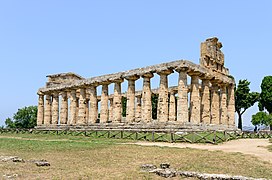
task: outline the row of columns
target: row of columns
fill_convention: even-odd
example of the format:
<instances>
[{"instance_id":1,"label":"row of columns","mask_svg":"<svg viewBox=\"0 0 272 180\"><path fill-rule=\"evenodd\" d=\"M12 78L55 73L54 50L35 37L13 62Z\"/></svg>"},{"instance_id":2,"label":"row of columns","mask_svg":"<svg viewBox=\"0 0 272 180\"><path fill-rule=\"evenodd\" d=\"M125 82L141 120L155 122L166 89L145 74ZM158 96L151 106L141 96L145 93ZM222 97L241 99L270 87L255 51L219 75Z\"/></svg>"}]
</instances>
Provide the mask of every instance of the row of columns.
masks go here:
<instances>
[{"instance_id":1,"label":"row of columns","mask_svg":"<svg viewBox=\"0 0 272 180\"><path fill-rule=\"evenodd\" d=\"M171 70L167 70L159 72L160 80L159 93L157 112L157 117L160 122L175 121L182 123L189 122L196 124L200 123L211 124L225 124L234 125L234 114L235 110L234 103L234 85L221 84L217 81L210 81L209 79L201 78L202 81L201 88L199 83L200 75L196 73L189 73L184 69L175 70L179 73L177 96L177 104L175 92L171 90L169 98L168 85L168 75L174 72ZM96 123L98 116L98 110L97 85L93 85L88 87L81 87L78 98L76 89L59 92L54 92L50 94L45 94L45 103L44 100L44 94L39 94L39 98L37 124L42 125L56 124L81 125ZM126 122L132 123L138 120L147 123L152 121L152 102L151 97L152 93L150 80L154 76L153 73L147 73L142 76L143 80L143 87L141 96L135 96L135 83L140 77L136 75L124 78L128 81L127 99ZM114 95L112 99L109 98L108 89L109 82L101 83L102 87L100 114L100 123L106 123L110 120L116 123L122 121L122 97L121 84L124 79L114 80ZM191 87L189 88L187 84L187 74L191 75ZM190 99L188 99L188 89L190 89ZM59 105L59 94L61 97L61 105ZM68 108L68 97L70 100L70 104ZM218 93L220 88L220 94ZM87 99L87 93L89 96Z\"/></svg>"}]
</instances>

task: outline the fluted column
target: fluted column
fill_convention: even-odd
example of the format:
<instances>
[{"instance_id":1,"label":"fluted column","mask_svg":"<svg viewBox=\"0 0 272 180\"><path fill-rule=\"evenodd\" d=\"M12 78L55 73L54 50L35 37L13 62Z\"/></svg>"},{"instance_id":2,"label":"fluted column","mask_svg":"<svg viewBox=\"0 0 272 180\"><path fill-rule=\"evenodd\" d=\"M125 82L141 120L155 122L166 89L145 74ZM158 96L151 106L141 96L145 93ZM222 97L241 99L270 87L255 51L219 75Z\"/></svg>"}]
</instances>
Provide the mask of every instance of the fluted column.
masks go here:
<instances>
[{"instance_id":1,"label":"fluted column","mask_svg":"<svg viewBox=\"0 0 272 180\"><path fill-rule=\"evenodd\" d=\"M220 99L218 91L218 86L217 82L212 82L212 87L211 91L212 95L211 108L211 123L214 124L219 124L220 113L219 108L220 103L219 105L219 103Z\"/></svg>"},{"instance_id":2,"label":"fluted column","mask_svg":"<svg viewBox=\"0 0 272 180\"><path fill-rule=\"evenodd\" d=\"M142 107L141 99L141 95L137 95L139 96L136 96L136 100L137 98L136 102L135 117L135 121L137 122L141 121L141 105Z\"/></svg>"},{"instance_id":3,"label":"fluted column","mask_svg":"<svg viewBox=\"0 0 272 180\"><path fill-rule=\"evenodd\" d=\"M38 105L37 120L37 126L39 126L43 124L44 124L44 95L40 93L38 93L39 96L38 101Z\"/></svg>"},{"instance_id":4,"label":"fluted column","mask_svg":"<svg viewBox=\"0 0 272 180\"><path fill-rule=\"evenodd\" d=\"M187 122L189 121L188 114L188 92L187 77L187 73L185 69L180 69L176 71L179 72L178 89L178 93L177 110L177 121L182 123Z\"/></svg>"},{"instance_id":5,"label":"fluted column","mask_svg":"<svg viewBox=\"0 0 272 180\"><path fill-rule=\"evenodd\" d=\"M97 90L96 86L90 86L89 90L90 98L89 116L89 122L92 123L96 123L98 115L98 107L97 103L98 105L97 96Z\"/></svg>"},{"instance_id":6,"label":"fluted column","mask_svg":"<svg viewBox=\"0 0 272 180\"><path fill-rule=\"evenodd\" d=\"M113 120L113 111L114 107L113 98L109 98L109 103L110 101L109 108L109 121L112 122Z\"/></svg>"},{"instance_id":7,"label":"fluted column","mask_svg":"<svg viewBox=\"0 0 272 180\"><path fill-rule=\"evenodd\" d=\"M80 90L79 103L79 107L78 118L77 125L85 125L86 123L86 90L85 88L81 88Z\"/></svg>"},{"instance_id":8,"label":"fluted column","mask_svg":"<svg viewBox=\"0 0 272 180\"><path fill-rule=\"evenodd\" d=\"M158 120L162 122L167 122L169 118L169 109L168 102L169 104L168 91L168 75L172 73L174 71L170 70L166 70L158 73L160 76L160 85L159 90L158 105L157 112Z\"/></svg>"},{"instance_id":9,"label":"fluted column","mask_svg":"<svg viewBox=\"0 0 272 180\"><path fill-rule=\"evenodd\" d=\"M228 119L229 125L235 125L235 89L234 91L235 85L229 85L228 88L228 113L229 121Z\"/></svg>"},{"instance_id":10,"label":"fluted column","mask_svg":"<svg viewBox=\"0 0 272 180\"><path fill-rule=\"evenodd\" d=\"M88 98L86 97L85 106L86 117L86 121L85 119L86 124L89 124L89 96ZM86 92L87 93L87 90L86 88ZM86 94L86 95L87 97L87 94Z\"/></svg>"},{"instance_id":11,"label":"fluted column","mask_svg":"<svg viewBox=\"0 0 272 180\"><path fill-rule=\"evenodd\" d=\"M38 104L37 121L37 126L39 126L43 124L44 122L44 118L43 120L44 116L44 95L40 93L38 93L39 97Z\"/></svg>"},{"instance_id":12,"label":"fluted column","mask_svg":"<svg viewBox=\"0 0 272 180\"><path fill-rule=\"evenodd\" d=\"M171 91L170 94L169 110L169 121L175 121L177 120L176 115L176 103L175 96L176 92L175 91Z\"/></svg>"},{"instance_id":13,"label":"fluted column","mask_svg":"<svg viewBox=\"0 0 272 180\"><path fill-rule=\"evenodd\" d=\"M108 109L108 98L109 100L108 93L108 84L103 84L102 87L101 102L100 117L100 123L104 123L108 122L108 116L109 118Z\"/></svg>"},{"instance_id":14,"label":"fluted column","mask_svg":"<svg viewBox=\"0 0 272 180\"><path fill-rule=\"evenodd\" d=\"M123 79L119 79L121 80L115 81L114 85L114 89L113 106L113 121L116 122L121 122L122 118L122 101L121 88L121 84L123 81Z\"/></svg>"},{"instance_id":15,"label":"fluted column","mask_svg":"<svg viewBox=\"0 0 272 180\"><path fill-rule=\"evenodd\" d=\"M196 124L200 123L200 107L199 84L199 77L196 75L192 75L191 78L191 88L190 105L190 122L194 124Z\"/></svg>"},{"instance_id":16,"label":"fluted column","mask_svg":"<svg viewBox=\"0 0 272 180\"><path fill-rule=\"evenodd\" d=\"M52 107L52 124L58 125L56 124L58 124L59 116L59 94L58 92L54 92L53 94Z\"/></svg>"},{"instance_id":17,"label":"fluted column","mask_svg":"<svg viewBox=\"0 0 272 180\"><path fill-rule=\"evenodd\" d=\"M228 125L228 116L227 101L227 97L226 84L222 84L220 89L221 91L221 107L220 105L221 109L221 124L226 125Z\"/></svg>"},{"instance_id":18,"label":"fluted column","mask_svg":"<svg viewBox=\"0 0 272 180\"><path fill-rule=\"evenodd\" d=\"M70 113L69 124L71 125L75 125L76 123L76 117L77 103L76 90L71 90L70 97Z\"/></svg>"},{"instance_id":19,"label":"fluted column","mask_svg":"<svg viewBox=\"0 0 272 180\"><path fill-rule=\"evenodd\" d=\"M201 118L203 123L206 124L210 124L211 118L211 113L210 108L211 104L210 95L210 81L206 79L203 79L202 82L202 95L201 104L202 114Z\"/></svg>"},{"instance_id":20,"label":"fluted column","mask_svg":"<svg viewBox=\"0 0 272 180\"><path fill-rule=\"evenodd\" d=\"M51 124L51 120L52 116L51 111L52 113L52 99L50 94L46 94L45 110L44 119L44 124L47 125Z\"/></svg>"},{"instance_id":21,"label":"fluted column","mask_svg":"<svg viewBox=\"0 0 272 180\"><path fill-rule=\"evenodd\" d=\"M68 118L68 100L67 93L68 92L65 91L61 92L61 105L60 120L60 124L67 124Z\"/></svg>"},{"instance_id":22,"label":"fluted column","mask_svg":"<svg viewBox=\"0 0 272 180\"><path fill-rule=\"evenodd\" d=\"M126 116L126 122L134 122L135 120L135 81L140 77L136 76L131 76L126 78L128 81L127 99L127 103Z\"/></svg>"},{"instance_id":23,"label":"fluted column","mask_svg":"<svg viewBox=\"0 0 272 180\"><path fill-rule=\"evenodd\" d=\"M151 93L152 95L151 88L150 80L153 76L153 74L152 73L148 73L142 76L144 80L143 81L142 99L142 112L141 110L142 120L144 122L151 122L152 118L152 110Z\"/></svg>"}]
</instances>

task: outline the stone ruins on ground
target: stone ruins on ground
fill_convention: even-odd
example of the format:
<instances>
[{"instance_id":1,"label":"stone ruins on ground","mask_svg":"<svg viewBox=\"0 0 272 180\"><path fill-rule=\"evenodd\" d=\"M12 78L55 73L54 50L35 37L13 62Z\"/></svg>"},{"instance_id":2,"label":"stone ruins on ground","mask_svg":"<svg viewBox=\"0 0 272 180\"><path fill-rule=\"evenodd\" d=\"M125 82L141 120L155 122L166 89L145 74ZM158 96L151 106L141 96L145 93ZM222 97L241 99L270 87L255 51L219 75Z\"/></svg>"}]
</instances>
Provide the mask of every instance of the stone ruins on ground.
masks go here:
<instances>
[{"instance_id":1,"label":"stone ruins on ground","mask_svg":"<svg viewBox=\"0 0 272 180\"><path fill-rule=\"evenodd\" d=\"M235 101L234 94L235 80L229 73L228 69L224 67L224 55L221 50L222 45L217 38L210 38L201 44L200 66L186 60L179 60L127 71L95 77L85 78L73 73L67 73L48 75L48 80L45 87L39 89L37 127L39 129L136 129L148 130L167 129L177 130L194 129L209 130L214 129L231 130L235 130ZM158 94L157 111L157 119L152 119L152 94ZM178 73L178 82L176 87L168 87L168 76L173 73ZM160 76L159 89L151 89L151 81L155 73ZM142 90L135 90L135 82L141 78L143 79ZM122 117L123 108L122 101L123 96L126 98L126 116ZM122 91L121 84L125 81L129 82L126 90ZM109 95L109 85L114 83L114 93ZM98 86L102 86L102 92L97 91Z\"/></svg>"}]
</instances>

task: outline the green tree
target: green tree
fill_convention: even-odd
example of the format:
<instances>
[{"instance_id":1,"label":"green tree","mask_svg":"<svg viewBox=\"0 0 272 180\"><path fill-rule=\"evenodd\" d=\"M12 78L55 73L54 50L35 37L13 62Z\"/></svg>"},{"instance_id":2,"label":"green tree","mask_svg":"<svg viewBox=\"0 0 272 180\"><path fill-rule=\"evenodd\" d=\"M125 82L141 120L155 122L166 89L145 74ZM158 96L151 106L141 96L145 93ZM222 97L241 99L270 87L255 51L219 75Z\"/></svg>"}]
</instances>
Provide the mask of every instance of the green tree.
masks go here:
<instances>
[{"instance_id":1,"label":"green tree","mask_svg":"<svg viewBox=\"0 0 272 180\"><path fill-rule=\"evenodd\" d=\"M9 128L16 128L15 123L13 122L11 118L7 118L5 121L6 127Z\"/></svg>"},{"instance_id":2,"label":"green tree","mask_svg":"<svg viewBox=\"0 0 272 180\"><path fill-rule=\"evenodd\" d=\"M268 125L272 124L272 116L271 114L267 114L267 113L262 111L260 112L259 112L254 115L252 115L252 121L251 119L252 124L256 126L259 125L264 125L268 126Z\"/></svg>"},{"instance_id":3,"label":"green tree","mask_svg":"<svg viewBox=\"0 0 272 180\"><path fill-rule=\"evenodd\" d=\"M37 106L28 106L18 110L14 115L12 120L9 118L6 119L5 123L7 127L14 128L32 128L36 126L37 116Z\"/></svg>"},{"instance_id":4,"label":"green tree","mask_svg":"<svg viewBox=\"0 0 272 180\"><path fill-rule=\"evenodd\" d=\"M272 112L272 76L267 76L263 78L261 85L261 91L259 101L259 110L262 111L266 109L271 116ZM270 125L270 130L272 130L272 124L268 124Z\"/></svg>"},{"instance_id":5,"label":"green tree","mask_svg":"<svg viewBox=\"0 0 272 180\"><path fill-rule=\"evenodd\" d=\"M235 111L237 112L238 116L238 128L241 129L242 129L242 116L246 111L249 108L255 104L255 102L257 102L259 98L259 93L257 92L250 92L250 87L249 89L250 82L246 80L239 80L238 86L237 87L235 91Z\"/></svg>"}]
</instances>

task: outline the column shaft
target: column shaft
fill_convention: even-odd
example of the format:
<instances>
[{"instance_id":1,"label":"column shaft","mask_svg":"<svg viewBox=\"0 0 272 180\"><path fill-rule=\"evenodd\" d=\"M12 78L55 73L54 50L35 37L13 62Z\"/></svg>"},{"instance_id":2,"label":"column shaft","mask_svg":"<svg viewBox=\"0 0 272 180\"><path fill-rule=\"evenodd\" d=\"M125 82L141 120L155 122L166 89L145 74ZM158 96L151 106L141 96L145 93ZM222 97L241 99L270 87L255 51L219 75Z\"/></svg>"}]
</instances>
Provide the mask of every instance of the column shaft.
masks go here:
<instances>
[{"instance_id":1,"label":"column shaft","mask_svg":"<svg viewBox=\"0 0 272 180\"><path fill-rule=\"evenodd\" d=\"M98 115L98 109L97 102L98 104L97 97L97 90L95 89L98 89L94 86L91 86L89 90L90 96L90 101L89 116L89 122L92 123L96 123Z\"/></svg>"},{"instance_id":2,"label":"column shaft","mask_svg":"<svg viewBox=\"0 0 272 180\"><path fill-rule=\"evenodd\" d=\"M142 112L141 110L142 120L144 122L151 122L152 118L152 110L151 93L151 88L150 79L154 76L150 74L146 76L143 76L144 79L143 82L142 101Z\"/></svg>"},{"instance_id":3,"label":"column shaft","mask_svg":"<svg viewBox=\"0 0 272 180\"><path fill-rule=\"evenodd\" d=\"M44 96L43 94L39 94L38 105L37 120L37 126L41 126L40 125L44 124Z\"/></svg>"},{"instance_id":4,"label":"column shaft","mask_svg":"<svg viewBox=\"0 0 272 180\"><path fill-rule=\"evenodd\" d=\"M135 118L136 122L142 121L141 120L141 116L142 118L141 113L141 107L142 105L141 100L141 96L140 95L136 97L137 99L137 101L135 113Z\"/></svg>"},{"instance_id":5,"label":"column shaft","mask_svg":"<svg viewBox=\"0 0 272 180\"><path fill-rule=\"evenodd\" d=\"M62 98L61 101L61 105L60 120L60 124L67 124L68 118L68 101L67 92L65 91L61 93Z\"/></svg>"},{"instance_id":6,"label":"column shaft","mask_svg":"<svg viewBox=\"0 0 272 180\"><path fill-rule=\"evenodd\" d=\"M135 80L133 79L128 79L128 86L127 97L127 101L126 118L126 122L134 122L135 120Z\"/></svg>"},{"instance_id":7,"label":"column shaft","mask_svg":"<svg viewBox=\"0 0 272 180\"><path fill-rule=\"evenodd\" d=\"M121 87L121 82L124 82L121 80L117 82L115 82L114 86L114 90L113 107L113 121L116 122L121 122L122 118L122 104Z\"/></svg>"},{"instance_id":8,"label":"column shaft","mask_svg":"<svg viewBox=\"0 0 272 180\"><path fill-rule=\"evenodd\" d=\"M227 102L227 98L226 85L222 85L221 88L221 124L226 125L228 125L228 115Z\"/></svg>"},{"instance_id":9,"label":"column shaft","mask_svg":"<svg viewBox=\"0 0 272 180\"><path fill-rule=\"evenodd\" d=\"M211 118L211 113L210 108L211 104L210 95L210 84L209 80L205 79L203 79L202 82L202 91L201 108L202 114L201 118L203 123L206 124L210 124Z\"/></svg>"},{"instance_id":10,"label":"column shaft","mask_svg":"<svg viewBox=\"0 0 272 180\"><path fill-rule=\"evenodd\" d=\"M56 124L58 124L59 116L59 94L60 93L56 92L53 94L52 109L52 124L58 125Z\"/></svg>"},{"instance_id":11,"label":"column shaft","mask_svg":"<svg viewBox=\"0 0 272 180\"><path fill-rule=\"evenodd\" d=\"M177 121L182 123L187 122L189 121L188 114L188 92L187 77L187 73L184 71L179 71L178 91L177 111Z\"/></svg>"},{"instance_id":12,"label":"column shaft","mask_svg":"<svg viewBox=\"0 0 272 180\"><path fill-rule=\"evenodd\" d=\"M70 113L69 124L71 125L75 125L76 123L76 115L77 103L76 90L72 90L70 94Z\"/></svg>"},{"instance_id":13,"label":"column shaft","mask_svg":"<svg viewBox=\"0 0 272 180\"><path fill-rule=\"evenodd\" d=\"M211 90L212 94L211 115L212 116L211 119L211 123L214 124L218 124L220 123L219 119L220 119L219 103L220 99L218 91L218 87L217 83L212 83L212 88Z\"/></svg>"},{"instance_id":14,"label":"column shaft","mask_svg":"<svg viewBox=\"0 0 272 180\"><path fill-rule=\"evenodd\" d=\"M228 115L229 119L228 121L229 125L235 125L235 91L234 89L235 85L229 85L228 90L229 95L228 98Z\"/></svg>"},{"instance_id":15,"label":"column shaft","mask_svg":"<svg viewBox=\"0 0 272 180\"><path fill-rule=\"evenodd\" d=\"M52 116L51 111L52 113L52 104L51 95L48 95L47 93L46 98L45 109L44 120L44 124L47 125L51 124L51 120Z\"/></svg>"},{"instance_id":16,"label":"column shaft","mask_svg":"<svg viewBox=\"0 0 272 180\"><path fill-rule=\"evenodd\" d=\"M89 99L86 98L85 105L86 118L85 122L87 123L85 124L89 124L89 107L90 109L89 104ZM86 92L87 94L87 89Z\"/></svg>"},{"instance_id":17,"label":"column shaft","mask_svg":"<svg viewBox=\"0 0 272 180\"><path fill-rule=\"evenodd\" d=\"M113 119L113 113L114 107L113 98L110 98L109 101L110 101L109 110L109 121L111 121L112 123Z\"/></svg>"},{"instance_id":18,"label":"column shaft","mask_svg":"<svg viewBox=\"0 0 272 180\"><path fill-rule=\"evenodd\" d=\"M170 95L169 111L169 121L174 121L178 120L176 118L176 106L175 93L173 92L171 92Z\"/></svg>"},{"instance_id":19,"label":"column shaft","mask_svg":"<svg viewBox=\"0 0 272 180\"><path fill-rule=\"evenodd\" d=\"M193 75L192 77L191 75L191 88L190 105L190 122L194 124L196 124L200 123L200 107L199 84L199 80L198 76Z\"/></svg>"},{"instance_id":20,"label":"column shaft","mask_svg":"<svg viewBox=\"0 0 272 180\"><path fill-rule=\"evenodd\" d=\"M101 102L100 117L100 123L104 123L108 122L108 116L109 118L108 111L108 98L109 100L108 93L108 84L103 84L102 87Z\"/></svg>"},{"instance_id":21,"label":"column shaft","mask_svg":"<svg viewBox=\"0 0 272 180\"><path fill-rule=\"evenodd\" d=\"M158 106L157 110L158 120L162 122L167 122L169 118L169 109L168 102L169 104L168 91L168 73L159 73L160 77L159 98L158 96Z\"/></svg>"},{"instance_id":22,"label":"column shaft","mask_svg":"<svg viewBox=\"0 0 272 180\"><path fill-rule=\"evenodd\" d=\"M78 120L77 125L86 125L86 90L85 88L81 88L80 90L79 105Z\"/></svg>"}]
</instances>

